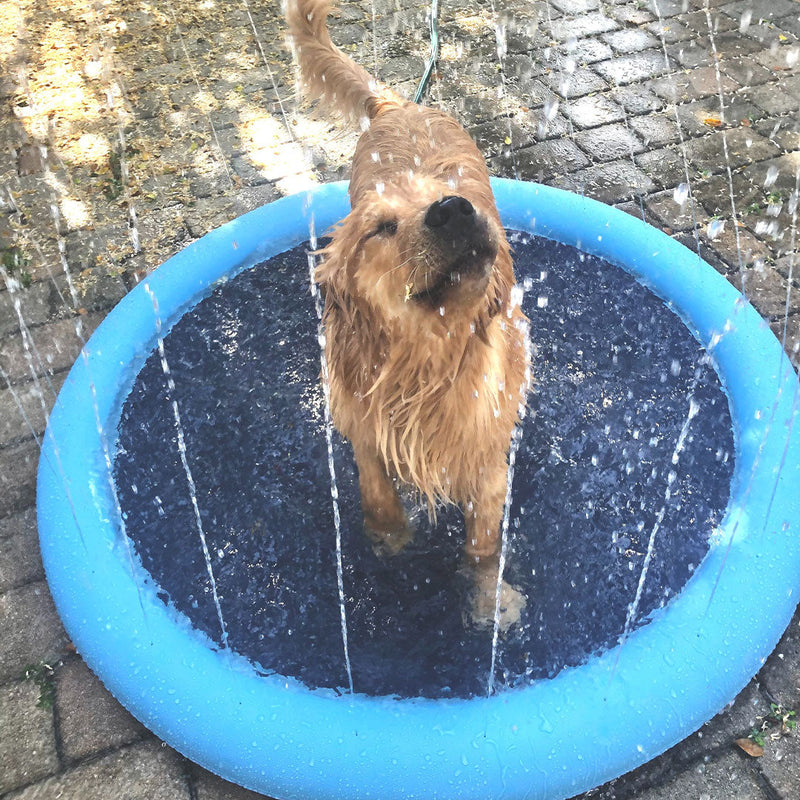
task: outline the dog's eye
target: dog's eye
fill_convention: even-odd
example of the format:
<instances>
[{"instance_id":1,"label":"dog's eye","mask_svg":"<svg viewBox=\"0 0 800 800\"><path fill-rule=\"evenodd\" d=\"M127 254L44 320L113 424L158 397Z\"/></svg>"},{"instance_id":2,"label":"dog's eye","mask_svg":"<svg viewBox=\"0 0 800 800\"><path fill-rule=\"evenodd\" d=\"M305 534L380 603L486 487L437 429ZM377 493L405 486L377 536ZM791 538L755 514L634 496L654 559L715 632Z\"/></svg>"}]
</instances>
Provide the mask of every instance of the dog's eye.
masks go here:
<instances>
[{"instance_id":1,"label":"dog's eye","mask_svg":"<svg viewBox=\"0 0 800 800\"><path fill-rule=\"evenodd\" d=\"M388 219L379 223L373 232L373 235L380 235L393 236L397 231L398 225L396 220Z\"/></svg>"}]
</instances>

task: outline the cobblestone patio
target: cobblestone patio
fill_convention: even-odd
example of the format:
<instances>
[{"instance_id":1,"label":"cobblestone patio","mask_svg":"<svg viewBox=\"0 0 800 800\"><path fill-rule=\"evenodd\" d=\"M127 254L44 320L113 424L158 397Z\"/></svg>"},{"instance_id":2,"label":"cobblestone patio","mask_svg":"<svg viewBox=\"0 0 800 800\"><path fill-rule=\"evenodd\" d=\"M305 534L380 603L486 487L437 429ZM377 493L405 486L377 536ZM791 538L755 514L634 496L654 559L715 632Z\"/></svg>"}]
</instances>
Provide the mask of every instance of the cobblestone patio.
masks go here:
<instances>
[{"instance_id":1,"label":"cobblestone patio","mask_svg":"<svg viewBox=\"0 0 800 800\"><path fill-rule=\"evenodd\" d=\"M0 798L95 798L237 800L257 796L212 776L155 739L110 696L71 647L49 596L38 551L35 509L35 475L45 416L83 341L138 279L187 244L236 215L310 185L346 177L355 137L298 110L294 79L277 2L122 2L111 0L0 0L0 250L4 276L0 289ZM795 365L800 361L800 275L795 261L800 148L800 5L792 0L610 0L443 0L440 14L441 56L427 99L454 113L474 136L495 174L560 186L624 208L696 250L747 295L784 344ZM762 758L750 757L734 745L778 704L786 710L800 707L800 618L797 614L772 657L730 708L667 753L630 774L585 795L610 800L792 800L800 795L799 734L767 739ZM334 41L396 88L411 96L424 69L429 46L425 4L406 0L342 3L332 26ZM774 590L767 586L742 599L742 614L759 614L758 595Z\"/></svg>"}]
</instances>

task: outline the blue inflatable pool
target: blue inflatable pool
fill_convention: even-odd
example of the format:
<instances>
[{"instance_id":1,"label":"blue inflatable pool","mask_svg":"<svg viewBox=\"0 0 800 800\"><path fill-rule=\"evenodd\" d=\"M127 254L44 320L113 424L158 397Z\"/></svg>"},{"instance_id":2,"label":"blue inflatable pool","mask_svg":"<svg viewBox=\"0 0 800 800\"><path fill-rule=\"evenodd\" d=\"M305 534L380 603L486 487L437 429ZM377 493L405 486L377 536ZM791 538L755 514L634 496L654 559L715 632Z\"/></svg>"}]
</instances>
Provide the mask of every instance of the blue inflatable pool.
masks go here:
<instances>
[{"instance_id":1,"label":"blue inflatable pool","mask_svg":"<svg viewBox=\"0 0 800 800\"><path fill-rule=\"evenodd\" d=\"M731 701L761 666L789 622L800 596L800 435L795 425L800 407L798 379L769 328L731 285L695 254L633 217L588 199L543 186L497 179L492 183L504 225L574 246L624 268L666 302L711 355L728 397L735 444L735 468L725 517L710 537L710 549L680 593L617 646L547 679L487 697L434 699L346 694L327 688L310 689L292 677L259 671L246 659L214 643L158 598L160 589L138 563L127 538L111 473L121 396L157 343L152 294L167 328L215 287L247 268L306 240L311 219L320 233L348 212L346 185L334 184L265 206L215 230L170 260L127 296L96 331L70 373L51 416L39 467L38 512L43 558L54 599L78 651L120 701L169 744L224 778L278 798L565 798L598 785L641 764L681 740ZM742 602L758 588L760 614L741 614Z\"/></svg>"}]
</instances>

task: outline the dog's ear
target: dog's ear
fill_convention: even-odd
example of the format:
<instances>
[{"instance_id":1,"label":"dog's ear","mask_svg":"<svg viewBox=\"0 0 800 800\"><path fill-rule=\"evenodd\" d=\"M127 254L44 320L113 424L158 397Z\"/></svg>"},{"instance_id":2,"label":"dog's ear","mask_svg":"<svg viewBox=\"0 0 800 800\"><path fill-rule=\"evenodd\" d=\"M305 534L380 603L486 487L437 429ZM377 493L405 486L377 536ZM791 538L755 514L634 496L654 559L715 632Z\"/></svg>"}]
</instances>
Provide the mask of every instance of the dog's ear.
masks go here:
<instances>
[{"instance_id":1,"label":"dog's ear","mask_svg":"<svg viewBox=\"0 0 800 800\"><path fill-rule=\"evenodd\" d=\"M347 286L346 271L346 264L342 260L337 252L329 246L316 253L321 259L314 272L314 279L319 287L325 303L326 316L330 315L334 310L341 312L346 319L350 319L353 301Z\"/></svg>"},{"instance_id":2,"label":"dog's ear","mask_svg":"<svg viewBox=\"0 0 800 800\"><path fill-rule=\"evenodd\" d=\"M330 242L316 254L322 259L314 271L315 279L324 295L326 320L331 321L334 316L342 323L352 327L358 318L366 318L370 316L370 309L365 300L359 296L356 285L356 265L359 259L357 244L359 240L358 231L350 215L337 226Z\"/></svg>"},{"instance_id":3,"label":"dog's ear","mask_svg":"<svg viewBox=\"0 0 800 800\"><path fill-rule=\"evenodd\" d=\"M514 282L513 270L511 256L507 243L504 239L494 265L486 293L486 300L478 315L475 325L475 332L484 343L489 344L486 330L492 318L505 311L508 307Z\"/></svg>"}]
</instances>

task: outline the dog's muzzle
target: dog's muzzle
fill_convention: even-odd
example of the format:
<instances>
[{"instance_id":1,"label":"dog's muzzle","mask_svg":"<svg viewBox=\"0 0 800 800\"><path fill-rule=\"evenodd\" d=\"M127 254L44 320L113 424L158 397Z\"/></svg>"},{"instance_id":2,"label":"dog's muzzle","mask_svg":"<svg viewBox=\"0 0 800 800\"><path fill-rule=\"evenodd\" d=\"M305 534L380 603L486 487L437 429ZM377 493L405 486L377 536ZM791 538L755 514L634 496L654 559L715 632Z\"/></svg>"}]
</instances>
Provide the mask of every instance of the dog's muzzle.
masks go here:
<instances>
[{"instance_id":1,"label":"dog's muzzle","mask_svg":"<svg viewBox=\"0 0 800 800\"><path fill-rule=\"evenodd\" d=\"M436 245L441 259L446 266L445 272L458 272L464 275L484 270L496 257L496 246L485 218L477 212L469 200L460 196L447 196L429 205L425 214L424 223Z\"/></svg>"},{"instance_id":2,"label":"dog's muzzle","mask_svg":"<svg viewBox=\"0 0 800 800\"><path fill-rule=\"evenodd\" d=\"M424 226L428 235L429 269L423 287L407 295L406 299L426 302L433 307L438 307L452 291L469 294L480 293L484 288L497 252L497 244L492 234L487 220L466 198L459 196L446 196L428 206L424 216Z\"/></svg>"},{"instance_id":3,"label":"dog's muzzle","mask_svg":"<svg viewBox=\"0 0 800 800\"><path fill-rule=\"evenodd\" d=\"M468 272L485 264L487 260L492 261L496 254L496 246L490 233L488 223L466 198L459 196L447 196L429 205L425 214L424 223L436 245L442 259L450 268Z\"/></svg>"}]
</instances>

